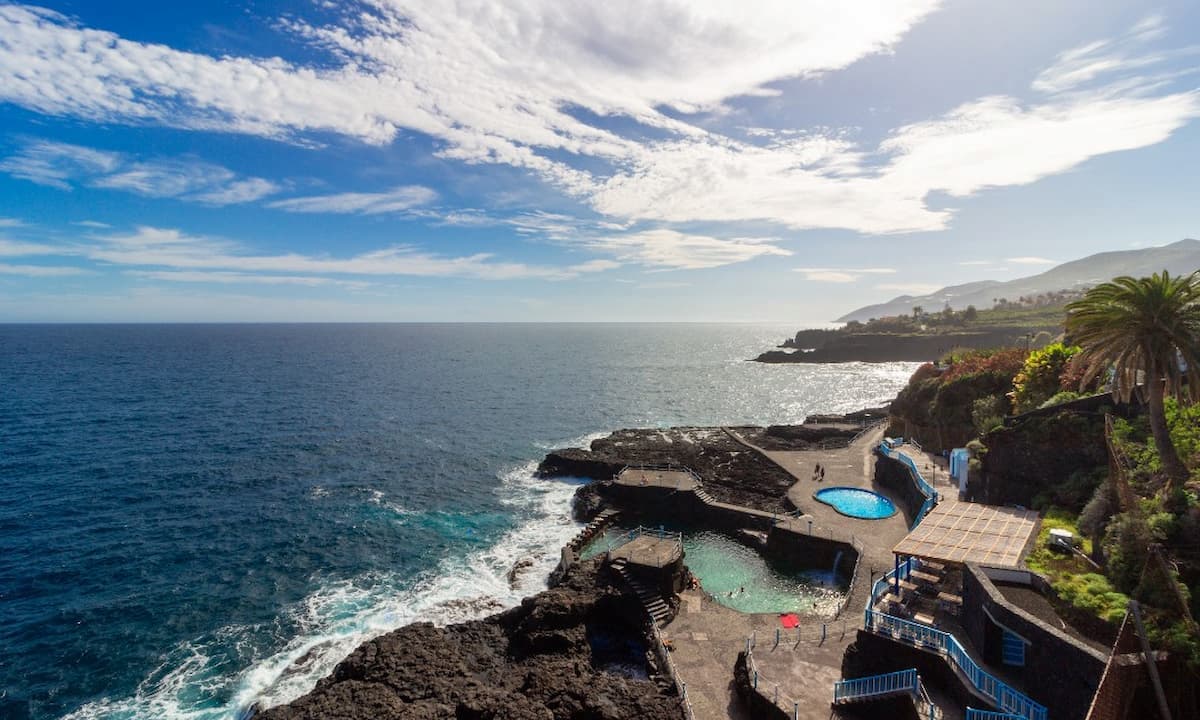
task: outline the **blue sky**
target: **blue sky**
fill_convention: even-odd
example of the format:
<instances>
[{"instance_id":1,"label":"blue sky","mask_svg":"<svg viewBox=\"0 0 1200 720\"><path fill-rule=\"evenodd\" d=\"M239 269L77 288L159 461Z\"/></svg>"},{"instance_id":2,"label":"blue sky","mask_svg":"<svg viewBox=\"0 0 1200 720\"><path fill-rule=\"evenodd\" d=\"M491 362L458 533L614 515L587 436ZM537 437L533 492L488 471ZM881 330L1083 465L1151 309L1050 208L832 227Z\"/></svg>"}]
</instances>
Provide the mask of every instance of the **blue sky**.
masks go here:
<instances>
[{"instance_id":1,"label":"blue sky","mask_svg":"<svg viewBox=\"0 0 1200 720\"><path fill-rule=\"evenodd\" d=\"M149 3L113 0L0 6L0 321L312 321L673 320L820 323L862 305L960 282L1027 275L1093 252L1163 244L1198 235L1195 172L1200 143L1200 8L1195 2L943 2L912 0L749 2L409 0Z\"/></svg>"}]
</instances>

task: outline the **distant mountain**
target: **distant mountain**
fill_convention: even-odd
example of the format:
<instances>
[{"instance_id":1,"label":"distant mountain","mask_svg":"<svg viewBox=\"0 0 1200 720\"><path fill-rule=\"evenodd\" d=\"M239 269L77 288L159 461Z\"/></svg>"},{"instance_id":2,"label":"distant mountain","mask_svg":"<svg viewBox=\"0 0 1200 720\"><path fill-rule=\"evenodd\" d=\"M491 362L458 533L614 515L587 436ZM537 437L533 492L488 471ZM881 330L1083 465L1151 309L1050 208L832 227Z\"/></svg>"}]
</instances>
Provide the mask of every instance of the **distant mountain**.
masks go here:
<instances>
[{"instance_id":1,"label":"distant mountain","mask_svg":"<svg viewBox=\"0 0 1200 720\"><path fill-rule=\"evenodd\" d=\"M1186 239L1165 246L1100 253L1059 265L1037 275L1004 282L982 281L945 287L931 294L919 296L902 295L886 303L866 306L838 318L837 322L866 321L872 318L909 314L916 305L930 312L939 311L948 303L954 310L961 310L972 304L979 309L991 308L995 299L1004 298L1014 301L1021 296L1088 287L1121 275L1145 276L1165 269L1174 274L1186 274L1200 269L1200 240Z\"/></svg>"}]
</instances>

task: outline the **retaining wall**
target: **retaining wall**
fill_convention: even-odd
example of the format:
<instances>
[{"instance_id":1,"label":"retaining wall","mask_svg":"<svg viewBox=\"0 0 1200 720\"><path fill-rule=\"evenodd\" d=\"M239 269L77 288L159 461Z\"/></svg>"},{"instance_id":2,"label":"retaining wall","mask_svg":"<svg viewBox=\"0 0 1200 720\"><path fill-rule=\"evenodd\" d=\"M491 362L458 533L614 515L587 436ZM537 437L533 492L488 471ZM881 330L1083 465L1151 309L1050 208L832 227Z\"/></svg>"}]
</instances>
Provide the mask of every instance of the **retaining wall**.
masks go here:
<instances>
[{"instance_id":1,"label":"retaining wall","mask_svg":"<svg viewBox=\"0 0 1200 720\"><path fill-rule=\"evenodd\" d=\"M876 449L874 453L876 457L875 480L898 497L900 501L900 509L904 513L907 525L912 526L926 500L925 496L920 490L912 477L910 468L904 462L886 455Z\"/></svg>"},{"instance_id":2,"label":"retaining wall","mask_svg":"<svg viewBox=\"0 0 1200 720\"><path fill-rule=\"evenodd\" d=\"M999 633L992 621L1027 639L1024 667L1004 667L1005 676L1021 679L1018 685L1028 695L1047 707L1048 715L1055 720L1081 720L1086 714L1107 662L1107 656L1009 602L994 585L988 574L995 574L998 581L1026 584L1043 593L1047 585L1042 577L1026 571L997 571L967 564L963 574L963 602L962 621L969 638L980 655L979 659L998 666Z\"/></svg>"}]
</instances>

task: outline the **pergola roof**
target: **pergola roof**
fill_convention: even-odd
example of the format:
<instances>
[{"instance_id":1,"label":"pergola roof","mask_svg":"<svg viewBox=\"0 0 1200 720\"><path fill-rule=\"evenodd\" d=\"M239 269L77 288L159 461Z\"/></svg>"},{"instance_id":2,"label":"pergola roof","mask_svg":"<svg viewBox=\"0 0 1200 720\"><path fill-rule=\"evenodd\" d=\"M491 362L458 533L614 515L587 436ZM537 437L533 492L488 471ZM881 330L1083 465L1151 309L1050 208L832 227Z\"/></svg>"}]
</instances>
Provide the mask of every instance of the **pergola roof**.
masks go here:
<instances>
[{"instance_id":1,"label":"pergola roof","mask_svg":"<svg viewBox=\"0 0 1200 720\"><path fill-rule=\"evenodd\" d=\"M965 502L944 501L933 508L920 523L892 551L897 554L950 563L974 563L995 567L1018 568L1037 527L1038 517L1035 511Z\"/></svg>"}]
</instances>

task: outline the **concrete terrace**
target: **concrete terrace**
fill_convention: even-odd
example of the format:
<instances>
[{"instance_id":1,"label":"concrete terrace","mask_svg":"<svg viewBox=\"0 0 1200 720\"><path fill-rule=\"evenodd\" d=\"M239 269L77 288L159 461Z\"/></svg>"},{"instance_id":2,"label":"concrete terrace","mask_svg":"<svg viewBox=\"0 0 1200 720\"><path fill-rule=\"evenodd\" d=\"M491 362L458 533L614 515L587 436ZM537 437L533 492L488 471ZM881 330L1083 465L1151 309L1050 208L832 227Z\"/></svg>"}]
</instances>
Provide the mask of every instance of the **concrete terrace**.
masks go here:
<instances>
[{"instance_id":1,"label":"concrete terrace","mask_svg":"<svg viewBox=\"0 0 1200 720\"><path fill-rule=\"evenodd\" d=\"M673 647L672 657L682 680L686 682L695 717L702 720L749 717L735 696L732 671L739 652L745 650L747 638L755 637L755 660L760 676L760 688L772 693L778 683L781 706L799 705L799 717L826 720L831 716L832 686L841 676L842 656L854 638L874 578L892 567L892 549L909 531L902 512L881 520L864 520L847 517L811 497L817 489L837 485L869 489L883 494L899 504L898 499L874 482L873 448L879 444L884 430L877 428L864 433L847 448L772 452L758 447L730 428L724 431L737 442L777 464L795 479L787 497L805 513L798 516L785 516L713 501L689 472L669 469L626 469L616 480L625 487L651 487L693 493L706 505L746 516L747 520L773 523L777 531L817 536L855 545L861 556L840 618L804 616L798 629L782 630L777 614L742 614L719 604L698 590L683 591L679 613L662 631ZM816 462L827 468L824 483L815 482L811 476Z\"/></svg>"},{"instance_id":2,"label":"concrete terrace","mask_svg":"<svg viewBox=\"0 0 1200 720\"><path fill-rule=\"evenodd\" d=\"M860 551L858 574L849 591L848 608L857 611L865 607L873 579L893 568L894 561L892 550L908 533L909 528L902 512L881 520L864 520L843 515L830 506L815 499L812 494L825 487L840 486L861 488L882 494L899 507L903 504L891 491L878 484L874 478L874 449L882 441L884 429L880 427L862 434L849 447L823 450L773 451L755 446L731 429L725 430L736 440L774 462L794 477L796 481L787 493L791 503L804 511L804 515L787 521L784 526L795 532L808 534L810 518L812 534L853 542ZM824 482L813 481L813 469L818 462L826 469Z\"/></svg>"}]
</instances>

